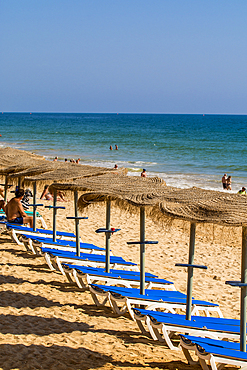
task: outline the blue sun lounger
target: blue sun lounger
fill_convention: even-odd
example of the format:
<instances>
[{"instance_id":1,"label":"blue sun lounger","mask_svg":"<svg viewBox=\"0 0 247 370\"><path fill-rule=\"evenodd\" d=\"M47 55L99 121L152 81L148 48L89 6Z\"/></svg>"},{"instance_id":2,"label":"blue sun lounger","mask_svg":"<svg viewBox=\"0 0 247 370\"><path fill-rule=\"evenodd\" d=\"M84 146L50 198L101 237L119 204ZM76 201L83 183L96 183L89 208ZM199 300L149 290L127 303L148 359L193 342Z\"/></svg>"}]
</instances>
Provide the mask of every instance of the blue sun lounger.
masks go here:
<instances>
[{"instance_id":1,"label":"blue sun lounger","mask_svg":"<svg viewBox=\"0 0 247 370\"><path fill-rule=\"evenodd\" d=\"M73 282L73 277L79 288L84 288L88 285L98 283L99 281L103 282L108 285L118 285L125 286L130 288L134 285L136 287L140 285L140 272L137 272L125 270L111 270L109 274L102 268L100 269L67 264L63 264L64 271L69 281ZM148 289L155 288L161 288L171 290L175 290L173 283L169 281L164 279L160 279L156 276L152 276L152 274L147 274L146 272L145 276L146 286Z\"/></svg>"},{"instance_id":2,"label":"blue sun lounger","mask_svg":"<svg viewBox=\"0 0 247 370\"><path fill-rule=\"evenodd\" d=\"M85 266L99 267L105 265L105 255L93 254L86 253L82 253L78 257L75 252L70 252L59 250L49 248L45 248L41 247L42 254L43 254L49 267L53 270L55 269L61 271L65 276L65 273L62 264L64 263L75 264ZM136 269L137 265L134 263L125 261L122 257L110 256L110 264L112 268L119 266L123 267L132 268Z\"/></svg>"},{"instance_id":3,"label":"blue sun lounger","mask_svg":"<svg viewBox=\"0 0 247 370\"><path fill-rule=\"evenodd\" d=\"M97 296L104 296L104 303L107 296L111 306L115 313L121 315L128 311L133 320L135 320L132 307L139 304L143 306L147 309L153 310L157 308L162 308L172 313L176 313L176 309L182 310L186 310L186 295L180 292L176 291L145 289L145 295L140 294L140 290L133 288L125 288L91 284L90 289L93 299L96 304L100 305ZM195 300L193 297L192 302L192 314L197 314L201 311L208 315L210 313L215 312L221 317L223 317L218 305L210 302L199 300Z\"/></svg>"},{"instance_id":4,"label":"blue sun lounger","mask_svg":"<svg viewBox=\"0 0 247 370\"><path fill-rule=\"evenodd\" d=\"M192 336L184 335L180 335L180 344L185 355L185 356L190 364L193 364L194 362L191 357L189 352L193 351L198 355L199 361L201 365L204 370L210 370L207 364L207 360L210 363L212 370L218 370L220 366L224 365L228 365L239 366L243 369L247 369L247 353L240 351L240 343L226 341L216 340L208 338L203 338ZM219 365L217 368L217 363Z\"/></svg>"},{"instance_id":5,"label":"blue sun lounger","mask_svg":"<svg viewBox=\"0 0 247 370\"><path fill-rule=\"evenodd\" d=\"M137 308L133 308L134 316L139 327L143 333L147 333L142 323L145 322L148 328L148 330L154 340L158 340L167 344L170 349L178 349L171 340L175 333L178 334L188 334L198 336L204 336L216 339L228 339L239 340L240 332L240 320L231 319L214 317L196 316L192 316L191 320L187 320L185 315L146 310Z\"/></svg>"},{"instance_id":6,"label":"blue sun lounger","mask_svg":"<svg viewBox=\"0 0 247 370\"><path fill-rule=\"evenodd\" d=\"M11 237L13 241L20 245L23 245L22 241L17 238L24 234L28 235L32 235L48 237L53 235L53 231L51 230L37 228L35 232L34 232L32 228L26 227L21 225L13 224L7 222L6 224L5 222L6 228ZM74 233L65 232L59 231L57 231L56 234L58 239L75 239L76 237Z\"/></svg>"},{"instance_id":7,"label":"blue sun lounger","mask_svg":"<svg viewBox=\"0 0 247 370\"><path fill-rule=\"evenodd\" d=\"M52 238L43 237L34 235L22 234L22 240L27 249L31 249L33 253L38 255L41 254L41 248L48 248L65 251L76 252L76 242L72 240L59 239L54 242ZM86 253L105 254L105 248L98 247L93 244L89 243L82 243L81 241L80 246L81 252Z\"/></svg>"},{"instance_id":8,"label":"blue sun lounger","mask_svg":"<svg viewBox=\"0 0 247 370\"><path fill-rule=\"evenodd\" d=\"M37 220L38 218L41 222L43 228L47 228L47 226L44 219L43 218L41 214L37 211L36 210L36 214ZM33 211L25 211L26 215L29 216L33 216ZM2 210L0 210L0 216L3 216L1 215L5 216L5 212Z\"/></svg>"}]
</instances>

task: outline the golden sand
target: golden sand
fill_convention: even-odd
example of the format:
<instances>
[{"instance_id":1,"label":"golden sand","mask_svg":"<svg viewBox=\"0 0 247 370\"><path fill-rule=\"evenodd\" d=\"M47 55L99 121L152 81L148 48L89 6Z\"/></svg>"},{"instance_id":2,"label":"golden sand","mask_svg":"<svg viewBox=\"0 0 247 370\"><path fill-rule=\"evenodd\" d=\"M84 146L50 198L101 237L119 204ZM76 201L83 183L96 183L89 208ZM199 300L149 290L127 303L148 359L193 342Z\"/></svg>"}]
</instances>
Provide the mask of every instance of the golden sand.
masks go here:
<instances>
[{"instance_id":1,"label":"golden sand","mask_svg":"<svg viewBox=\"0 0 247 370\"><path fill-rule=\"evenodd\" d=\"M181 351L173 351L143 335L135 323L127 316L117 317L109 307L96 307L88 291L82 292L73 285L68 283L60 273L50 271L42 257L36 257L27 253L24 248L13 243L8 235L0 235L1 246L0 277L0 369L6 370L15 369L53 369L59 370L104 369L200 369L200 366L192 366L188 365ZM225 280L238 280L240 275L241 229L226 228L201 225L197 227L195 263L208 265L208 270L195 270L194 275L193 296L199 299L204 299L219 303L225 317L239 318L239 289L225 285ZM159 245L146 246L146 270L174 282L177 289L186 292L186 269L175 267L176 262L186 263L188 259L189 224L177 221L163 227L146 218L146 240L159 240ZM111 226L122 229L111 238L111 248L115 254L137 263L139 262L139 246L127 246L126 241L139 241L139 216L121 212L112 206ZM96 228L105 227L105 205L100 205L89 210L87 215L89 219L80 221L80 233L83 241L104 247L104 235L95 233ZM74 222L66 220L66 216L73 216L73 201L65 202L66 211L58 210L57 229L74 232ZM39 208L50 229L52 224L52 210ZM52 204L46 201L47 205Z\"/></svg>"}]
</instances>

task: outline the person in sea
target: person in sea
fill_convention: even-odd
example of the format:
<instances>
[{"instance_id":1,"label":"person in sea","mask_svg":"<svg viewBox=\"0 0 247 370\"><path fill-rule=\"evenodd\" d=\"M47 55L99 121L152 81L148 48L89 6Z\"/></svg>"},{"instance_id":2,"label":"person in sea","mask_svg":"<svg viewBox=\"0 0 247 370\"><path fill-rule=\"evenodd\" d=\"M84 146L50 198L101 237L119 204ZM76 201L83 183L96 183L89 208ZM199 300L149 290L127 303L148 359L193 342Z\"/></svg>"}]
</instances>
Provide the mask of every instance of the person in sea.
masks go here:
<instances>
[{"instance_id":1,"label":"person in sea","mask_svg":"<svg viewBox=\"0 0 247 370\"><path fill-rule=\"evenodd\" d=\"M118 145L115 145L115 150L118 150Z\"/></svg>"},{"instance_id":2,"label":"person in sea","mask_svg":"<svg viewBox=\"0 0 247 370\"><path fill-rule=\"evenodd\" d=\"M18 189L15 194L15 197L10 200L5 207L5 211L7 218L8 222L17 224L21 225L24 224L28 224L32 229L33 225L33 217L31 216L27 216L23 208L21 201L23 198L25 192L24 189Z\"/></svg>"},{"instance_id":3,"label":"person in sea","mask_svg":"<svg viewBox=\"0 0 247 370\"><path fill-rule=\"evenodd\" d=\"M227 187L227 174L225 173L222 178L222 183L223 189L225 189L226 191Z\"/></svg>"},{"instance_id":4,"label":"person in sea","mask_svg":"<svg viewBox=\"0 0 247 370\"><path fill-rule=\"evenodd\" d=\"M141 177L147 177L146 169L143 169L142 174L141 172Z\"/></svg>"},{"instance_id":5,"label":"person in sea","mask_svg":"<svg viewBox=\"0 0 247 370\"><path fill-rule=\"evenodd\" d=\"M112 145L110 145L109 149L112 150L113 150Z\"/></svg>"},{"instance_id":6,"label":"person in sea","mask_svg":"<svg viewBox=\"0 0 247 370\"><path fill-rule=\"evenodd\" d=\"M245 195L247 195L246 190L245 186L244 188L243 186L242 189L238 191L238 194Z\"/></svg>"},{"instance_id":7,"label":"person in sea","mask_svg":"<svg viewBox=\"0 0 247 370\"><path fill-rule=\"evenodd\" d=\"M232 176L228 176L227 180L226 181L227 186L227 190L232 190L231 184L232 182Z\"/></svg>"},{"instance_id":8,"label":"person in sea","mask_svg":"<svg viewBox=\"0 0 247 370\"><path fill-rule=\"evenodd\" d=\"M44 189L41 195L40 199L52 200L53 198L52 194L50 193L48 189L49 187L49 185L45 185L44 188Z\"/></svg>"}]
</instances>

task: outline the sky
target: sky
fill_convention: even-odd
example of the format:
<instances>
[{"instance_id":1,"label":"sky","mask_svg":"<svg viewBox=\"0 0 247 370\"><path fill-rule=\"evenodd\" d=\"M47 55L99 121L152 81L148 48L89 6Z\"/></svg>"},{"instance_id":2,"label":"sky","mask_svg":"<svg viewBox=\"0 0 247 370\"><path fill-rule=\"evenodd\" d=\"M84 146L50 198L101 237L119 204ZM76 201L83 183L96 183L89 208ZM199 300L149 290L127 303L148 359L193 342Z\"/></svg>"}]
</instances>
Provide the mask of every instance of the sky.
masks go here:
<instances>
[{"instance_id":1,"label":"sky","mask_svg":"<svg viewBox=\"0 0 247 370\"><path fill-rule=\"evenodd\" d=\"M0 0L0 112L42 112L133 113L204 113L247 114L247 0L67 0Z\"/></svg>"}]
</instances>

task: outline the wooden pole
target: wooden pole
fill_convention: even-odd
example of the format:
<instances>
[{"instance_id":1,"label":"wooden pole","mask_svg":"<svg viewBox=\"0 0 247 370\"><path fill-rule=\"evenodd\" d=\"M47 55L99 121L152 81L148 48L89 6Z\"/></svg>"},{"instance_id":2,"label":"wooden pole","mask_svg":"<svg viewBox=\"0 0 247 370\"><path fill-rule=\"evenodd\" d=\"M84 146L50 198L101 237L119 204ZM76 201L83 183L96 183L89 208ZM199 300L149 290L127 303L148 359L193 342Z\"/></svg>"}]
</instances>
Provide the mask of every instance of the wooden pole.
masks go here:
<instances>
[{"instance_id":1,"label":"wooden pole","mask_svg":"<svg viewBox=\"0 0 247 370\"><path fill-rule=\"evenodd\" d=\"M57 190L54 190L53 199L53 208L54 206L53 211L53 242L56 242L56 224L57 210L56 206L57 202Z\"/></svg>"},{"instance_id":2,"label":"wooden pole","mask_svg":"<svg viewBox=\"0 0 247 370\"><path fill-rule=\"evenodd\" d=\"M75 219L75 224L76 242L76 252L77 256L80 256L80 244L79 227L78 210L77 206L78 200L78 192L76 191L74 191L74 201Z\"/></svg>"},{"instance_id":3,"label":"wooden pole","mask_svg":"<svg viewBox=\"0 0 247 370\"><path fill-rule=\"evenodd\" d=\"M36 231L36 205L35 207L36 203L37 191L36 181L34 181L33 186L33 205L34 203L33 210L33 231ZM19 182L18 183L19 185Z\"/></svg>"},{"instance_id":4,"label":"wooden pole","mask_svg":"<svg viewBox=\"0 0 247 370\"><path fill-rule=\"evenodd\" d=\"M186 312L186 320L191 320L191 316L192 296L193 276L193 267L188 267L188 271L187 288L187 293ZM193 265L194 261L195 247L195 239L196 227L196 223L191 223L190 228L190 236L189 255L188 264L189 264Z\"/></svg>"},{"instance_id":5,"label":"wooden pole","mask_svg":"<svg viewBox=\"0 0 247 370\"><path fill-rule=\"evenodd\" d=\"M106 253L105 266L105 270L108 274L110 271L110 239L111 235L108 231L105 235L106 239ZM107 200L106 205L106 230L110 230L110 224L111 206L111 201L109 200Z\"/></svg>"},{"instance_id":6,"label":"wooden pole","mask_svg":"<svg viewBox=\"0 0 247 370\"><path fill-rule=\"evenodd\" d=\"M246 352L246 319L247 297L247 287L242 285L241 290L241 303L240 324L240 350L244 352ZM242 230L242 246L241 267L241 283L247 284L247 227L243 225Z\"/></svg>"},{"instance_id":7,"label":"wooden pole","mask_svg":"<svg viewBox=\"0 0 247 370\"><path fill-rule=\"evenodd\" d=\"M140 243L141 241L140 248L140 294L145 295L145 207L141 207L140 210Z\"/></svg>"},{"instance_id":8,"label":"wooden pole","mask_svg":"<svg viewBox=\"0 0 247 370\"><path fill-rule=\"evenodd\" d=\"M7 202L7 196L8 182L8 177L6 174L5 178L5 182L4 197L4 201Z\"/></svg>"}]
</instances>

